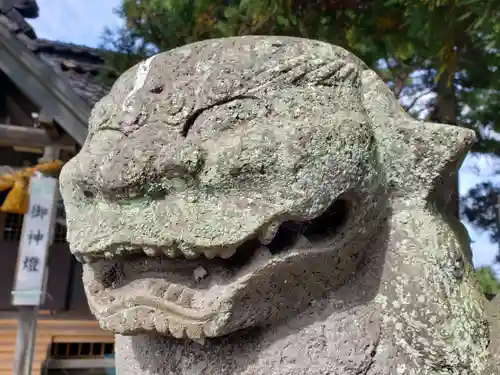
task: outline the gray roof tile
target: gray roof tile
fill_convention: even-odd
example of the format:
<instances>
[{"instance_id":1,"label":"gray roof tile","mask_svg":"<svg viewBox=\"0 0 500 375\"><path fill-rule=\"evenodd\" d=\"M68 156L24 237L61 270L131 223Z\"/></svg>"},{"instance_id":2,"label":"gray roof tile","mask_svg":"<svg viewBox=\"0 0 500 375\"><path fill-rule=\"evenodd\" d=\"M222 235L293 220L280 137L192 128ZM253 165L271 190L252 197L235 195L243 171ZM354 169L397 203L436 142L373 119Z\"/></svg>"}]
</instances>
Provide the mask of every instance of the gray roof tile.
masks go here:
<instances>
[{"instance_id":1,"label":"gray roof tile","mask_svg":"<svg viewBox=\"0 0 500 375\"><path fill-rule=\"evenodd\" d=\"M28 48L60 75L65 78L77 94L91 106L92 106L108 92L109 88L97 81L97 77L105 68L103 57L103 50L73 44L47 40L43 39L33 39L27 36L19 26L5 15L0 13L0 27L5 27Z\"/></svg>"}]
</instances>

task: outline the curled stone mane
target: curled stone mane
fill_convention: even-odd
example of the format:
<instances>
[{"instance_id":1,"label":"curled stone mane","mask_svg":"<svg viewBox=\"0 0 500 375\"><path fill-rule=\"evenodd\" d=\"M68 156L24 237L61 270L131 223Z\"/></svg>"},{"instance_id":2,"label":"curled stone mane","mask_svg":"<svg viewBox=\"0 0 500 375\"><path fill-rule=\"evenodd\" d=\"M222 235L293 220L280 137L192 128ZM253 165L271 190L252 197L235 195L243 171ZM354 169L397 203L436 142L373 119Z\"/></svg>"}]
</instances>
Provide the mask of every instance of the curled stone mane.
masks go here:
<instances>
[{"instance_id":1,"label":"curled stone mane","mask_svg":"<svg viewBox=\"0 0 500 375\"><path fill-rule=\"evenodd\" d=\"M447 214L446 190L475 138L472 131L457 127L416 121L406 114L381 79L360 60L342 48L320 42L296 38L249 36L202 41L153 56L126 71L92 111L87 139L79 154L64 167L60 179L68 220L68 238L72 252L84 265L83 279L90 308L103 328L117 333L117 368L120 374L262 374L277 373L358 375L407 374L488 374L488 324L485 319L484 300L474 283L465 231L458 221Z\"/></svg>"}]
</instances>

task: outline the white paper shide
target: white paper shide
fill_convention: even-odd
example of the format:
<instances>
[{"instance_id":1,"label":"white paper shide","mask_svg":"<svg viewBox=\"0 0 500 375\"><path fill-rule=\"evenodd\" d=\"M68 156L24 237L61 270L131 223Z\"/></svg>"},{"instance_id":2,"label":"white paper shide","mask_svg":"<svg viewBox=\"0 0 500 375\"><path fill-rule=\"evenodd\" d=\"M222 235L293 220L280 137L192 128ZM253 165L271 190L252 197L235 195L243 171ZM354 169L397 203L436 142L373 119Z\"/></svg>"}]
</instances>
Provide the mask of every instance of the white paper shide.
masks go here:
<instances>
[{"instance_id":1,"label":"white paper shide","mask_svg":"<svg viewBox=\"0 0 500 375\"><path fill-rule=\"evenodd\" d=\"M35 176L30 179L29 196L29 207L27 212L24 216L22 235L20 243L12 301L13 306L36 306L42 304L44 299L45 276L45 269L47 253L52 242L53 230L55 223L56 205L58 190L58 180L54 178L41 176Z\"/></svg>"}]
</instances>

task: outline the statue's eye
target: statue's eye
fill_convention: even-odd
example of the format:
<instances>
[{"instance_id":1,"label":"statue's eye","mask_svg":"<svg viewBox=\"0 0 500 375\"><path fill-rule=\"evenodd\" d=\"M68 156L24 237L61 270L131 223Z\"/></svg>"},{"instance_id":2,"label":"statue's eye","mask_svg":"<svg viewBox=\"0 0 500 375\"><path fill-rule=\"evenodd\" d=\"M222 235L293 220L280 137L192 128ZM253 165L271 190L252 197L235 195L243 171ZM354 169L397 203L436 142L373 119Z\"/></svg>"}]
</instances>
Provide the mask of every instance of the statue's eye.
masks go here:
<instances>
[{"instance_id":1,"label":"statue's eye","mask_svg":"<svg viewBox=\"0 0 500 375\"><path fill-rule=\"evenodd\" d=\"M153 86L149 91L150 92L154 94L158 94L162 93L164 89L164 85L160 83Z\"/></svg>"},{"instance_id":2,"label":"statue's eye","mask_svg":"<svg viewBox=\"0 0 500 375\"><path fill-rule=\"evenodd\" d=\"M218 124L226 122L233 122L239 118L240 116L242 120L246 117L256 117L253 113L258 106L254 105L258 98L250 95L242 95L218 101L208 106L199 109L195 111L187 118L181 131L182 136L186 137L202 113L210 112L207 119L208 127L214 128ZM197 129L197 133L203 130L205 129ZM247 103L252 103L251 105L247 105Z\"/></svg>"}]
</instances>

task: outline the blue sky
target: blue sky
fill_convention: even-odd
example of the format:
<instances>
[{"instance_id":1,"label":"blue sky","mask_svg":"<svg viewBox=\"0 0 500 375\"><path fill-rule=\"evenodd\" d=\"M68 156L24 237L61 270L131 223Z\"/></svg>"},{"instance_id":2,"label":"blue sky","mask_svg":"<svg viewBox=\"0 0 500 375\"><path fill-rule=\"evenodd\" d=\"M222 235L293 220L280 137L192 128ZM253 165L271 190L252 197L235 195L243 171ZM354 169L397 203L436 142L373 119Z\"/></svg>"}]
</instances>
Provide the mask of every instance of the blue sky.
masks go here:
<instances>
[{"instance_id":1,"label":"blue sky","mask_svg":"<svg viewBox=\"0 0 500 375\"><path fill-rule=\"evenodd\" d=\"M114 15L113 10L122 2L119 0L37 0L40 10L40 15L36 20L27 20L33 27L38 37L51 40L56 40L95 47L99 46L101 33L105 27L115 28L120 24L120 20Z\"/></svg>"},{"instance_id":2,"label":"blue sky","mask_svg":"<svg viewBox=\"0 0 500 375\"><path fill-rule=\"evenodd\" d=\"M56 40L95 47L99 45L102 32L105 27L115 28L121 24L120 20L113 14L113 9L119 5L120 0L37 0L40 10L40 18L29 21L39 37L51 40ZM462 195L480 181L489 180L500 182L500 177L491 177L493 161L486 158L476 159L468 156L460 172L460 191ZM487 235L478 233L468 226L469 232L473 241L474 262L475 266L486 265L491 265L498 250L498 245L490 243ZM496 270L500 275L500 267L496 266ZM478 166L481 172L478 172Z\"/></svg>"}]
</instances>

